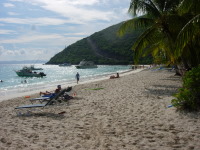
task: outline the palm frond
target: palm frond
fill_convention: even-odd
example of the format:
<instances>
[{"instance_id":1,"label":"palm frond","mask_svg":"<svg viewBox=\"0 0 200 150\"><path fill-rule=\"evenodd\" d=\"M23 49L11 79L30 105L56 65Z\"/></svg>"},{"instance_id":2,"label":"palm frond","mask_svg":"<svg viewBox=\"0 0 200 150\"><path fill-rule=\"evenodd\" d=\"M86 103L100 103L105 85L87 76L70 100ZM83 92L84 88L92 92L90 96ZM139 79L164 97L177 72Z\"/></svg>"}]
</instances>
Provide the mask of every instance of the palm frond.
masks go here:
<instances>
[{"instance_id":1,"label":"palm frond","mask_svg":"<svg viewBox=\"0 0 200 150\"><path fill-rule=\"evenodd\" d=\"M126 32L131 30L132 31L139 29L145 28L152 24L153 23L152 19L140 17L132 19L131 19L127 21L124 22L120 27L117 34L120 36L124 35Z\"/></svg>"},{"instance_id":2,"label":"palm frond","mask_svg":"<svg viewBox=\"0 0 200 150\"><path fill-rule=\"evenodd\" d=\"M141 0L131 0L130 7L129 6L129 11L128 12L132 14L134 15L132 16L137 16L139 12L138 9L138 2ZM140 10L142 13L141 7ZM143 13L144 13L144 12L143 11Z\"/></svg>"},{"instance_id":3,"label":"palm frond","mask_svg":"<svg viewBox=\"0 0 200 150\"><path fill-rule=\"evenodd\" d=\"M142 55L142 57L144 57L150 54L152 54L154 57L155 52L156 54L158 50L159 51L161 43L159 42L154 44L153 43L150 47L149 45L149 48L145 49Z\"/></svg>"},{"instance_id":4,"label":"palm frond","mask_svg":"<svg viewBox=\"0 0 200 150\"><path fill-rule=\"evenodd\" d=\"M166 0L154 0L155 5L156 5L160 12L163 12L165 10Z\"/></svg>"},{"instance_id":5,"label":"palm frond","mask_svg":"<svg viewBox=\"0 0 200 150\"><path fill-rule=\"evenodd\" d=\"M180 10L178 11L182 14L190 12L190 13L199 14L200 12L200 0L191 0L193 1L189 0L183 0L178 10Z\"/></svg>"},{"instance_id":6,"label":"palm frond","mask_svg":"<svg viewBox=\"0 0 200 150\"><path fill-rule=\"evenodd\" d=\"M200 14L199 14L196 16L187 23L182 29L178 35L176 43L177 51L177 55L180 55L184 47L195 38L195 37L200 35Z\"/></svg>"},{"instance_id":7,"label":"palm frond","mask_svg":"<svg viewBox=\"0 0 200 150\"><path fill-rule=\"evenodd\" d=\"M164 0L165 2L164 6L165 6L163 10L163 12L166 12L175 11L182 0ZM157 0L158 2L161 0Z\"/></svg>"},{"instance_id":8,"label":"palm frond","mask_svg":"<svg viewBox=\"0 0 200 150\"><path fill-rule=\"evenodd\" d=\"M146 14L152 15L153 18L157 18L161 16L161 14L159 10L159 7L156 6L152 0L149 0L149 2L143 4L146 5L146 9L148 13Z\"/></svg>"},{"instance_id":9,"label":"palm frond","mask_svg":"<svg viewBox=\"0 0 200 150\"><path fill-rule=\"evenodd\" d=\"M139 59L139 58L143 53L145 49L149 47L153 44L157 43L159 41L160 37L159 33L157 32L157 28L154 27L156 26L151 26L153 27L150 27L140 35L140 36L135 42L132 48L133 51L134 49L135 53L135 61L136 63Z\"/></svg>"},{"instance_id":10,"label":"palm frond","mask_svg":"<svg viewBox=\"0 0 200 150\"><path fill-rule=\"evenodd\" d=\"M177 14L168 14L170 15L166 15L165 18L165 19L168 29L171 33L173 39L174 41L177 37L177 36L181 29L187 22L185 18L180 16Z\"/></svg>"},{"instance_id":11,"label":"palm frond","mask_svg":"<svg viewBox=\"0 0 200 150\"><path fill-rule=\"evenodd\" d=\"M152 1L153 0L132 0L129 8L129 13L132 14L134 15L132 16L137 16L142 14L146 14L154 16L160 16L160 13L157 8Z\"/></svg>"}]
</instances>

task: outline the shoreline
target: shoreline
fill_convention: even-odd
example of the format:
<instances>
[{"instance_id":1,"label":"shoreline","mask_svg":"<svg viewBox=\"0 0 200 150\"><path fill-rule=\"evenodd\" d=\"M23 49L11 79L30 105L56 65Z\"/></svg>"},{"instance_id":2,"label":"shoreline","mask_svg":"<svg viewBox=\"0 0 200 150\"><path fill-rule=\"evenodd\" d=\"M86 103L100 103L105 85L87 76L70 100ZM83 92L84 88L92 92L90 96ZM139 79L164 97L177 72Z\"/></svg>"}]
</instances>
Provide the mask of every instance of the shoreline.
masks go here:
<instances>
[{"instance_id":1,"label":"shoreline","mask_svg":"<svg viewBox=\"0 0 200 150\"><path fill-rule=\"evenodd\" d=\"M1 97L0 102L3 101L8 100L14 98L20 97L29 96L37 94L42 91L54 91L57 86L57 85L61 85L62 87L73 86L77 85L76 82L77 81L72 81L64 82L60 81L55 83L50 86L41 86L43 87L38 86L38 88L31 89L29 88L23 87L19 89L5 91L1 91ZM105 74L103 75L99 75L94 77L90 77L82 79L79 82L79 84L85 84L103 80L108 79L111 74ZM138 69L136 70L130 70L122 72L120 72L121 77L122 76L127 75L130 73L136 73L141 71L144 69Z\"/></svg>"},{"instance_id":2,"label":"shoreline","mask_svg":"<svg viewBox=\"0 0 200 150\"><path fill-rule=\"evenodd\" d=\"M6 69L10 71L6 73L1 75L1 80L2 78L4 82L0 85L0 100L3 99L7 99L6 97L13 93L15 93L19 95L19 93L27 92L36 90L37 91L50 88L50 89L54 89L58 84L62 84L63 82L69 84L75 83L76 82L74 76L74 74L79 70L75 69L74 65L67 67L52 66L50 67L48 66L43 68L48 76L41 80L37 78L36 79L28 78L27 79L23 77L19 77L12 71L18 68L20 69L24 64L17 67L16 64L12 64L14 65L11 65ZM93 79L92 75L93 76L100 76L105 75L111 73L115 74L115 72L120 71L118 72L129 70L131 66L127 65L126 66L118 65L116 67L101 65L100 65L97 70L98 71L94 71L97 69L91 70L80 70L81 74L81 80ZM41 64L36 67L40 68L42 68ZM9 77L7 79L6 75L7 76ZM26 82L23 81L27 80L26 81Z\"/></svg>"}]
</instances>

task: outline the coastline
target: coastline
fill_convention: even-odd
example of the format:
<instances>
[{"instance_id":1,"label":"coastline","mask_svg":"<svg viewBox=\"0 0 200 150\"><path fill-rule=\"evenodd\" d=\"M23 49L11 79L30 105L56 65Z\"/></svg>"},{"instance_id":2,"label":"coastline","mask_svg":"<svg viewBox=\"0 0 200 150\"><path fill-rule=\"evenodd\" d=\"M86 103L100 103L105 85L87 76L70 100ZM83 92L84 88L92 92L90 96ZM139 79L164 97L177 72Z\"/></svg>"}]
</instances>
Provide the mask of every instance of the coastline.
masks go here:
<instances>
[{"instance_id":1,"label":"coastline","mask_svg":"<svg viewBox=\"0 0 200 150\"><path fill-rule=\"evenodd\" d=\"M32 110L31 114L23 116L17 116L14 111L14 108L20 105L29 104L31 103L23 97L20 97L0 102L0 149L41 149L45 150L54 149L67 149L74 150L78 149L85 150L91 149L112 150L135 150L144 149L148 150L163 149L169 150L174 149L180 150L185 149L199 149L200 145L199 139L200 131L199 129L200 121L199 113L195 114L191 113L186 114L177 112L175 107L167 108L173 98L172 94L176 92L181 85L181 78L166 70L152 71L147 69L136 73L127 72L128 74L120 75L120 78L114 79L107 79L77 85L73 86L73 90L77 93L76 97L68 102L50 106L40 109ZM101 86L102 90L87 90ZM35 97L39 96L35 93ZM59 112L65 112L62 114Z\"/></svg>"},{"instance_id":2,"label":"coastline","mask_svg":"<svg viewBox=\"0 0 200 150\"><path fill-rule=\"evenodd\" d=\"M2 91L1 93L1 97L0 102L6 100L12 99L14 98L28 96L33 97L30 95L34 95L37 94L41 91L54 91L57 85L61 85L63 87L73 86L77 85L75 80L73 81L64 82L60 81L55 83L49 86L41 86L43 87L38 86L38 88L30 89L31 88L22 87L19 89L12 90L6 91ZM79 84L84 84L103 80L108 79L111 74L104 74L106 75L101 75L94 77L85 78L80 80ZM130 73L135 73L139 72L144 69L139 69L135 70L131 70L122 72L119 74L123 76L126 75Z\"/></svg>"},{"instance_id":3,"label":"coastline","mask_svg":"<svg viewBox=\"0 0 200 150\"><path fill-rule=\"evenodd\" d=\"M81 77L81 81L90 80L97 78L95 77L101 78L101 76L105 76L111 74L111 73L115 74L115 72L123 72L131 69L129 65L116 65L116 67L111 66L101 65L96 69L85 69L77 70L74 65L73 65L69 67L59 67L58 65L50 66L43 66L39 64L35 67L39 68L43 68L45 73L49 75L43 79L37 78L30 78L18 77L14 71L12 70L17 70L23 67L29 65L23 64L11 64L13 65L8 65L6 68L4 65L2 69L8 71L0 75L4 82L0 84L0 101L3 100L11 98L11 94L13 95L20 96L25 92L28 94L32 92L33 91L38 91L36 92L42 91L46 89L55 89L55 87L59 84L63 84L63 83L71 85L75 85L76 81L75 82L74 74L78 71L80 71Z\"/></svg>"}]
</instances>

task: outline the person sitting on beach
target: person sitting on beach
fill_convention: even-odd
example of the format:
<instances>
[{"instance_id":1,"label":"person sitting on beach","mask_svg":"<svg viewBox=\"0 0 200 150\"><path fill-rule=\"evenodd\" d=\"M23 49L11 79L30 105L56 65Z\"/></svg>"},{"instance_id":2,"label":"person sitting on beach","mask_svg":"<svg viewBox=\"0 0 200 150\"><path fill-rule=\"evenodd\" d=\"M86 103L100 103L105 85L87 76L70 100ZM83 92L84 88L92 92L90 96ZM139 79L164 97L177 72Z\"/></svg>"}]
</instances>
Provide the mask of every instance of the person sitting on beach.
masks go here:
<instances>
[{"instance_id":1,"label":"person sitting on beach","mask_svg":"<svg viewBox=\"0 0 200 150\"><path fill-rule=\"evenodd\" d=\"M111 78L109 79L119 78L119 74L118 72L116 76L113 75L109 77Z\"/></svg>"},{"instance_id":2,"label":"person sitting on beach","mask_svg":"<svg viewBox=\"0 0 200 150\"><path fill-rule=\"evenodd\" d=\"M61 90L61 85L58 85L56 90L53 92L55 93L47 91L45 92L40 92L40 97L41 95L45 96L49 96L54 95L60 92Z\"/></svg>"}]
</instances>

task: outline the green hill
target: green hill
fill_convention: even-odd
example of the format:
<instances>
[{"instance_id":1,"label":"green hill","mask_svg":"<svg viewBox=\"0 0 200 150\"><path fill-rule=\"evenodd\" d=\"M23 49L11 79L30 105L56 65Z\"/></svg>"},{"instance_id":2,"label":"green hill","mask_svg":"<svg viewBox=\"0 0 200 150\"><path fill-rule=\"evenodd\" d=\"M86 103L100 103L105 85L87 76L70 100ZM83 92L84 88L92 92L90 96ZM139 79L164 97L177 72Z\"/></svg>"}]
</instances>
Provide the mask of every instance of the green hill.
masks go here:
<instances>
[{"instance_id":1,"label":"green hill","mask_svg":"<svg viewBox=\"0 0 200 150\"><path fill-rule=\"evenodd\" d=\"M65 62L69 62L73 64L78 64L81 60L86 59L86 60L95 62L95 64L127 64L133 64L133 52L131 49L131 47L138 36L141 32L142 31L137 31L131 32L128 34L122 37L117 36L117 32L121 24L122 23L115 25L114 25L103 30L95 33L88 37L78 41L75 43L67 47L62 51L58 53L47 62L47 64L60 64ZM145 59L141 59L141 63L151 63L151 57L146 57Z\"/></svg>"}]
</instances>

